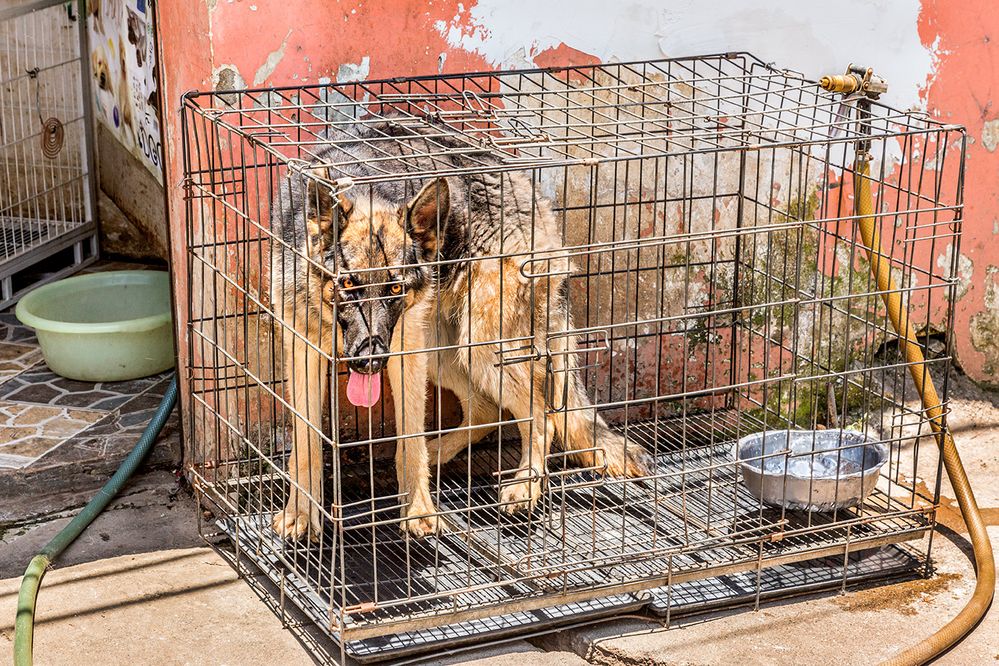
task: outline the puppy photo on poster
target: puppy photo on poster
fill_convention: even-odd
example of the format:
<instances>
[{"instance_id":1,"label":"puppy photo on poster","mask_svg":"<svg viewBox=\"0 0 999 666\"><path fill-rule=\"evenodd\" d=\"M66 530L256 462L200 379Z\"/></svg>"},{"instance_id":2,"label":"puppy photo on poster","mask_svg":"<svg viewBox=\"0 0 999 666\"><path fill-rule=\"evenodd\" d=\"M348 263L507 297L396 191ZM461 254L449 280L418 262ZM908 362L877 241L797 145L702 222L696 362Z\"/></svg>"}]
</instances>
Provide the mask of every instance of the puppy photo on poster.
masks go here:
<instances>
[{"instance_id":1,"label":"puppy photo on poster","mask_svg":"<svg viewBox=\"0 0 999 666\"><path fill-rule=\"evenodd\" d=\"M87 20L90 45L90 67L95 110L102 124L162 182L160 150L160 130L156 106L155 53L153 40L152 7L148 0L88 0Z\"/></svg>"}]
</instances>

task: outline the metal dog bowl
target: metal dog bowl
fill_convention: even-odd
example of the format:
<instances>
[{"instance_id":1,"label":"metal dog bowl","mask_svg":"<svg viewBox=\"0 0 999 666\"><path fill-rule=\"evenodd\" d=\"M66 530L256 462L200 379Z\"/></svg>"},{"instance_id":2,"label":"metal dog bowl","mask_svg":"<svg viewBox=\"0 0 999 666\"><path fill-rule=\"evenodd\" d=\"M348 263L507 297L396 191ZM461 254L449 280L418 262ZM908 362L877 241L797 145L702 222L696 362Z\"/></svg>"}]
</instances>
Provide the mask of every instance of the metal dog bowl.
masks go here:
<instances>
[{"instance_id":1,"label":"metal dog bowl","mask_svg":"<svg viewBox=\"0 0 999 666\"><path fill-rule=\"evenodd\" d=\"M854 506L861 503L874 490L881 467L889 460L889 450L883 443L861 432L833 429L817 431L766 431L743 437L735 445L734 456L740 464L743 481L750 492L765 503L793 510L830 511Z\"/></svg>"}]
</instances>

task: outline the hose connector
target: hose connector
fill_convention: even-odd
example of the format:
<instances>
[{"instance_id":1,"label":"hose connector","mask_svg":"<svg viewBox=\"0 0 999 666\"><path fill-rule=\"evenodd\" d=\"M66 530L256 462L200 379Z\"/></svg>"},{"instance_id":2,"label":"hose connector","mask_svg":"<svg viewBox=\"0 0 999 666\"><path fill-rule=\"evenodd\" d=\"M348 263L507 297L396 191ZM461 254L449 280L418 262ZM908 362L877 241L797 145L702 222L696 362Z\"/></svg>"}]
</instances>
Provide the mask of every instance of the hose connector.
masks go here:
<instances>
[{"instance_id":1,"label":"hose connector","mask_svg":"<svg viewBox=\"0 0 999 666\"><path fill-rule=\"evenodd\" d=\"M845 74L841 75L835 75L823 76L819 82L820 87L830 92L848 94L855 92L861 86L861 81L859 77L851 74Z\"/></svg>"},{"instance_id":2,"label":"hose connector","mask_svg":"<svg viewBox=\"0 0 999 666\"><path fill-rule=\"evenodd\" d=\"M877 99L888 90L887 82L879 76L875 75L872 68L857 67L851 64L844 74L823 76L818 83L820 87L830 92L845 94L851 94L859 92L872 99Z\"/></svg>"}]
</instances>

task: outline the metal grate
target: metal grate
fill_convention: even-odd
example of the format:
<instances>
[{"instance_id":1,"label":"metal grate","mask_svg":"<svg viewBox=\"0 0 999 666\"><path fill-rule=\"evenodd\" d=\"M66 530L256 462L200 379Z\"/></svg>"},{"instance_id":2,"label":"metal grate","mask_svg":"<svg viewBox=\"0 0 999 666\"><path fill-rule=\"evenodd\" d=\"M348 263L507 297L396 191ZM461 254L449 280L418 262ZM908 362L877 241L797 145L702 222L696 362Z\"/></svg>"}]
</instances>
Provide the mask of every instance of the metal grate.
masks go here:
<instances>
[{"instance_id":1,"label":"metal grate","mask_svg":"<svg viewBox=\"0 0 999 666\"><path fill-rule=\"evenodd\" d=\"M227 500L233 505L246 504L245 483L257 484L257 493L277 500L262 513L219 522L222 530L254 544L267 544L265 555L249 554L253 560L284 564L291 571L314 575L314 609L340 608L349 618L346 628L356 637L432 627L443 614L454 621L491 617L522 596L519 606L542 608L556 601L632 579L645 581L634 590L647 589L649 581L681 583L723 573L754 570L771 562L796 562L826 552L841 553L844 541L861 550L913 538L929 528L923 512L910 512L879 490L860 510L850 510L837 521L826 515L763 509L738 481L730 459L731 441L683 450L678 439L667 439L675 424L665 424L659 448L674 451L659 456L660 479L674 481L641 488L626 482L613 485L596 482L591 472L572 474L550 489L551 506L544 509L543 516L495 516L496 482L489 477L498 464L484 451L473 458L471 484L460 488L461 475L444 473L438 508L450 516L446 535L413 541L402 535L393 521L378 521L377 516L394 508L392 501L376 499L374 508L362 504L381 493L365 487L364 469L342 470L345 486L342 543L331 532L321 548L288 549L270 526L271 517L282 508L284 492L271 486L283 483L277 475L234 483ZM715 427L738 435L733 413L715 414ZM747 419L741 432L754 432L762 426ZM516 466L516 451L509 451L504 467ZM722 471L709 480L703 470L715 466ZM523 582L517 589L507 589L510 576ZM648 423L634 426L645 438L650 428ZM465 468L467 461L459 458L452 465ZM677 471L685 467L694 471L688 475ZM680 493L681 475L688 478Z\"/></svg>"},{"instance_id":2,"label":"metal grate","mask_svg":"<svg viewBox=\"0 0 999 666\"><path fill-rule=\"evenodd\" d=\"M16 2L0 11L0 307L7 307L33 286L56 279L82 267L96 256L96 235L90 167L91 141L89 90L83 77L88 70L85 35L74 3L43 0L34 2Z\"/></svg>"},{"instance_id":3,"label":"metal grate","mask_svg":"<svg viewBox=\"0 0 999 666\"><path fill-rule=\"evenodd\" d=\"M342 645L346 653L361 663L376 662L422 654L446 645L453 649L501 640L520 634L551 631L563 626L583 624L624 614L646 611L669 622L690 615L741 605L759 606L761 602L873 582L917 577L925 568L925 559L910 549L897 546L853 552L848 558L829 557L787 564L780 564L745 572L691 580L642 592L500 615L413 631L346 642ZM276 608L281 608L286 596L313 618L323 615L326 604L299 575L295 568L288 569L273 553L281 550L281 544L270 539L272 548L260 547L255 530L245 531L242 519L227 519L218 523L219 529L237 545L237 552L216 549L239 570L262 598ZM341 636L320 622L320 632L337 644ZM270 585L262 584L256 577L264 578ZM300 629L292 620L289 628ZM234 555L246 558L242 563ZM317 653L325 648L316 646Z\"/></svg>"},{"instance_id":4,"label":"metal grate","mask_svg":"<svg viewBox=\"0 0 999 666\"><path fill-rule=\"evenodd\" d=\"M188 258L188 475L224 533L316 622L345 645L391 646L419 631L422 645L464 638L441 627L478 627L521 614L600 613L722 576L753 585L756 593L800 586L797 577L758 572L824 556L848 563L853 553L919 537L933 526L937 460L921 450L930 431L857 234L852 172L857 149L867 150L884 252L926 347L949 346L960 223L964 130L877 104L860 114L856 99L823 93L815 83L741 53L687 59L187 95L183 112ZM757 431L844 428L862 431L890 451L872 494L855 506L828 512L799 512L764 503L749 491L732 453L736 440ZM927 352L929 371L945 376L951 357Z\"/></svg>"}]
</instances>

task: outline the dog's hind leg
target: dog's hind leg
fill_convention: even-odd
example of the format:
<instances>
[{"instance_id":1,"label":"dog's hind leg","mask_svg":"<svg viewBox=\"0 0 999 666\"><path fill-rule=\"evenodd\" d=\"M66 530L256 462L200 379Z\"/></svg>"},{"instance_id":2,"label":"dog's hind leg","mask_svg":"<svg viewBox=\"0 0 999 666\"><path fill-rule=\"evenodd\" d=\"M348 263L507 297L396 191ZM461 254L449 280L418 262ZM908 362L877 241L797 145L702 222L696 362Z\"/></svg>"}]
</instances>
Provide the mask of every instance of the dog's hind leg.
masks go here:
<instances>
[{"instance_id":1,"label":"dog's hind leg","mask_svg":"<svg viewBox=\"0 0 999 666\"><path fill-rule=\"evenodd\" d=\"M568 336L557 339L549 338L549 348L561 353L552 354L553 375L558 379L553 382L554 404L565 405L563 413L552 415L549 420L550 428L557 432L563 447L577 463L585 467L604 468L610 476L642 477L650 474L655 462L638 442L629 442L620 434L610 429L602 417L590 402L576 372L575 360L572 353L563 353L575 351L575 340Z\"/></svg>"},{"instance_id":2,"label":"dog's hind leg","mask_svg":"<svg viewBox=\"0 0 999 666\"><path fill-rule=\"evenodd\" d=\"M462 401L463 409L463 420L458 430L449 432L430 441L427 446L429 463L441 465L449 461L459 453L468 449L492 431L496 426L475 427L483 424L496 423L500 418L500 413L496 404L488 398L482 395L474 393Z\"/></svg>"},{"instance_id":3,"label":"dog's hind leg","mask_svg":"<svg viewBox=\"0 0 999 666\"><path fill-rule=\"evenodd\" d=\"M286 376L291 389L289 397L293 430L293 443L289 458L288 467L291 484L286 508L274 517L273 527L280 536L296 540L307 533L312 540L317 540L322 530L320 507L323 501L322 450L319 434L321 430L323 386L329 375L329 364L327 359L290 330L284 332L284 361Z\"/></svg>"}]
</instances>

